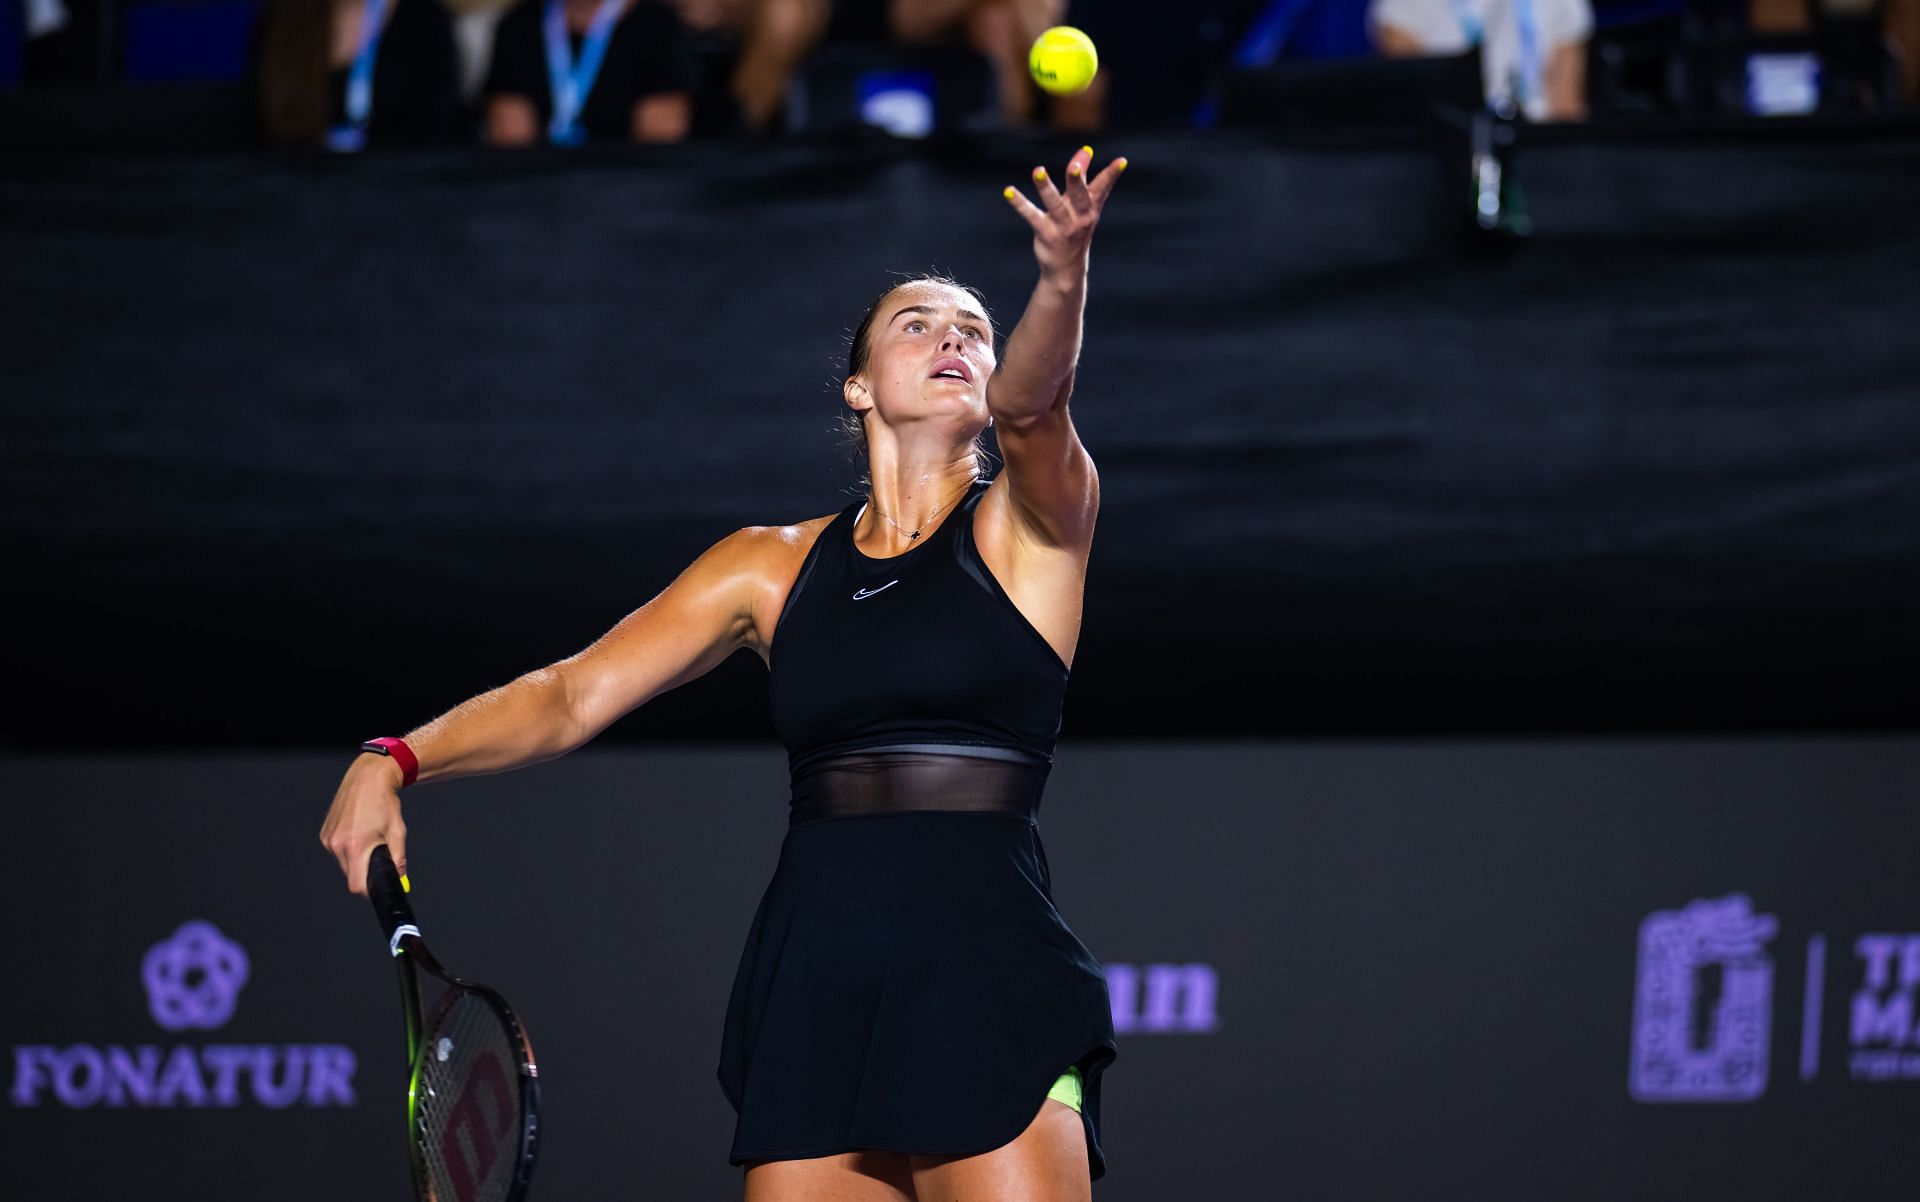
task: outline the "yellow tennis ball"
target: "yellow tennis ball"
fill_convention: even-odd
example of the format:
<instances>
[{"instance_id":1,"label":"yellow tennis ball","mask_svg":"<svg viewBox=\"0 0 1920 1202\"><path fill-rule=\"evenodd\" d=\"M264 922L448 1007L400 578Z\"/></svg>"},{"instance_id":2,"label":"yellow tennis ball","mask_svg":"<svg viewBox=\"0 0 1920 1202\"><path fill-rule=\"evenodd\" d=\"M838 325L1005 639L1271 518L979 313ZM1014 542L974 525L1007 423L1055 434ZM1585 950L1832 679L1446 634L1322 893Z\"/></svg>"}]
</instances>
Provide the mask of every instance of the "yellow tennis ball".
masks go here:
<instances>
[{"instance_id":1,"label":"yellow tennis ball","mask_svg":"<svg viewBox=\"0 0 1920 1202\"><path fill-rule=\"evenodd\" d=\"M1098 70L1098 59L1094 43L1085 33L1075 27L1055 26L1041 33L1032 46L1029 56L1030 73L1043 90L1056 95L1071 95L1083 91L1089 86Z\"/></svg>"}]
</instances>

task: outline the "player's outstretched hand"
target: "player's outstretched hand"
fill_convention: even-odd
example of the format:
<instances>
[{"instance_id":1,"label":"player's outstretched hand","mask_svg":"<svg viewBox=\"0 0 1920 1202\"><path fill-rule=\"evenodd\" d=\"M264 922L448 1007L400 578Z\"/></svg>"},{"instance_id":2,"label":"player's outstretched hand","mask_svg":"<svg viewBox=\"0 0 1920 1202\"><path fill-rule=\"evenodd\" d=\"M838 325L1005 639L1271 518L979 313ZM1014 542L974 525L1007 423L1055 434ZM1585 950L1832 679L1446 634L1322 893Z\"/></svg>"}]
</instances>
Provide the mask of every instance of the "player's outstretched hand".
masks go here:
<instances>
[{"instance_id":1,"label":"player's outstretched hand","mask_svg":"<svg viewBox=\"0 0 1920 1202\"><path fill-rule=\"evenodd\" d=\"M1097 175L1089 179L1093 157L1092 147L1083 147L1068 160L1065 189L1056 186L1043 166L1034 168L1033 178L1040 204L1036 204L1015 187L1005 188L1005 197L1035 231L1034 253L1044 276L1062 282L1076 282L1086 271L1090 241L1104 206L1128 160L1116 157Z\"/></svg>"},{"instance_id":2,"label":"player's outstretched hand","mask_svg":"<svg viewBox=\"0 0 1920 1202\"><path fill-rule=\"evenodd\" d=\"M340 784L320 832L320 842L336 857L352 894L365 894L368 860L374 846L387 843L398 870L404 877L407 873L406 834L398 791L402 779L400 767L382 756L362 755L355 760Z\"/></svg>"}]
</instances>

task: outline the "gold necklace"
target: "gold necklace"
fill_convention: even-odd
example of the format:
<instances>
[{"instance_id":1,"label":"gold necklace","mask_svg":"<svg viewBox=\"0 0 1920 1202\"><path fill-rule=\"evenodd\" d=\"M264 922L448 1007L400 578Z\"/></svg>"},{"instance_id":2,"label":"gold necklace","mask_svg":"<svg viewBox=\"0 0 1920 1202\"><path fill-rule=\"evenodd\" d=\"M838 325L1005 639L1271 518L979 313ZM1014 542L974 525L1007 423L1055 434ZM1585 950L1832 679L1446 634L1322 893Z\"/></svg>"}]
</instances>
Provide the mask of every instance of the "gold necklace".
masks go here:
<instances>
[{"instance_id":1,"label":"gold necklace","mask_svg":"<svg viewBox=\"0 0 1920 1202\"><path fill-rule=\"evenodd\" d=\"M918 528L910 532L901 527L894 519L878 509L873 503L873 497L870 490L868 506L878 516L886 520L900 532L906 535L911 543L916 540L923 534L926 525L932 521L934 517L966 492L977 480L964 487L960 493L951 498L926 516Z\"/></svg>"}]
</instances>

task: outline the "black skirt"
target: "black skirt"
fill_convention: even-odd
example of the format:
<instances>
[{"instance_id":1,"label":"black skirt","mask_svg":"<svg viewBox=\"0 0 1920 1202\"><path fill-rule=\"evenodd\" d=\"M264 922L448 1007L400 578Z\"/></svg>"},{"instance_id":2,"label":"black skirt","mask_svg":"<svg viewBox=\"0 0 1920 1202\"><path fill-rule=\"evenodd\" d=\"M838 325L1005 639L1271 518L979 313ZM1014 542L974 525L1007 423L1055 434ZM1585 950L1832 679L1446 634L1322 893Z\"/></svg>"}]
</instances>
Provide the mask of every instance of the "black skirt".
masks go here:
<instances>
[{"instance_id":1,"label":"black skirt","mask_svg":"<svg viewBox=\"0 0 1920 1202\"><path fill-rule=\"evenodd\" d=\"M1101 1074L1117 1055L1108 994L1100 965L1055 911L1039 829L1028 817L994 812L908 812L820 818L791 827L748 934L727 1011L718 1076L738 1118L729 1161L808 1158L865 1148L949 1157L976 1154L1009 1144L1033 1122L1056 1078L1076 1064L1085 1078L1081 1114L1093 1180L1106 1171L1099 1139Z\"/></svg>"}]
</instances>

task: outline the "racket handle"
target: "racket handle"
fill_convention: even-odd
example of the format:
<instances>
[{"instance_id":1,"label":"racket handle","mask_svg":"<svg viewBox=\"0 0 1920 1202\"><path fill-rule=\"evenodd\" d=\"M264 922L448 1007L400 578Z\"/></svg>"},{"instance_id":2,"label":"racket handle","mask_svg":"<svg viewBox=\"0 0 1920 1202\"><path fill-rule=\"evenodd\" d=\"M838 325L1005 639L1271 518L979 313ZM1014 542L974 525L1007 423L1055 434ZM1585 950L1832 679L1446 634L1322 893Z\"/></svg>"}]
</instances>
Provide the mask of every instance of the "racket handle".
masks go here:
<instances>
[{"instance_id":1,"label":"racket handle","mask_svg":"<svg viewBox=\"0 0 1920 1202\"><path fill-rule=\"evenodd\" d=\"M367 891L383 931L392 946L397 947L398 935L406 928L412 928L410 933L418 935L418 928L409 902L401 884L399 873L386 844L379 844L373 850L368 864Z\"/></svg>"}]
</instances>

